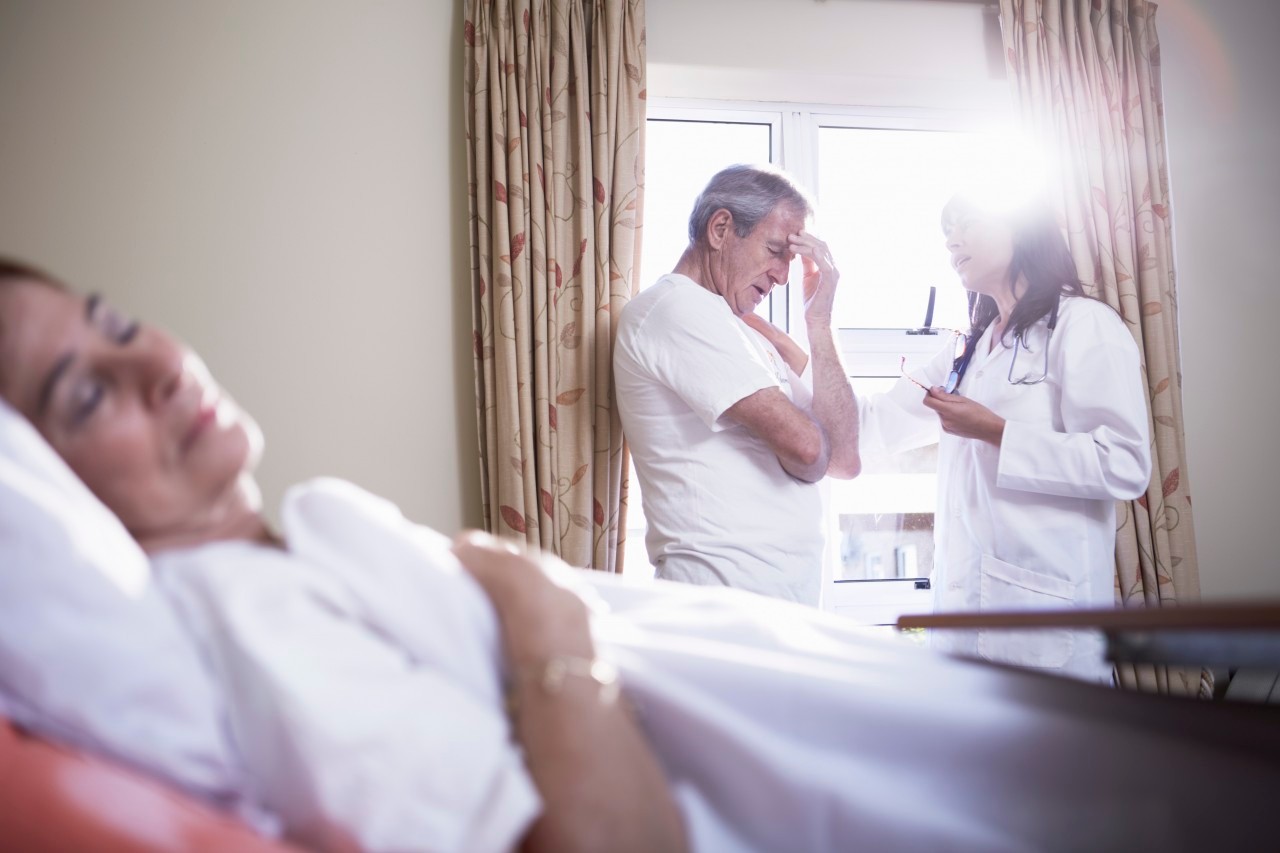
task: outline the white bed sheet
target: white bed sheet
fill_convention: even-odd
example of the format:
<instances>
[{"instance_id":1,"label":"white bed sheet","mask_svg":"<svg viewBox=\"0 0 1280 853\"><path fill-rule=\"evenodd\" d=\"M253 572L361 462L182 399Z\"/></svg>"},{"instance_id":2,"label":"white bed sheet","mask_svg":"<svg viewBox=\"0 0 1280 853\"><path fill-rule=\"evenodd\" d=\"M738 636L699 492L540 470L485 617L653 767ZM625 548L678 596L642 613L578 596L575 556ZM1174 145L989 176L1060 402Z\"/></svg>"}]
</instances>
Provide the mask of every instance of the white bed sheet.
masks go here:
<instances>
[{"instance_id":1,"label":"white bed sheet","mask_svg":"<svg viewBox=\"0 0 1280 853\"><path fill-rule=\"evenodd\" d=\"M1251 759L1247 748L1188 736L1180 708L1165 726L1143 717L1155 706L1102 688L945 658L908 645L868 637L834 616L745 593L573 572L563 578L594 604L593 629L600 653L619 665L629 701L668 775L697 850L969 850L1188 849L1231 816L1262 812L1277 778L1274 749ZM443 537L404 521L394 506L339 481L319 481L291 491L282 514L291 558L251 559L252 546L219 545L158 560L159 575L205 648L229 696L233 728L260 798L309 842L324 848L353 838L369 849L499 849L515 842L540 806L502 712L497 626L482 592L454 562Z\"/></svg>"}]
</instances>

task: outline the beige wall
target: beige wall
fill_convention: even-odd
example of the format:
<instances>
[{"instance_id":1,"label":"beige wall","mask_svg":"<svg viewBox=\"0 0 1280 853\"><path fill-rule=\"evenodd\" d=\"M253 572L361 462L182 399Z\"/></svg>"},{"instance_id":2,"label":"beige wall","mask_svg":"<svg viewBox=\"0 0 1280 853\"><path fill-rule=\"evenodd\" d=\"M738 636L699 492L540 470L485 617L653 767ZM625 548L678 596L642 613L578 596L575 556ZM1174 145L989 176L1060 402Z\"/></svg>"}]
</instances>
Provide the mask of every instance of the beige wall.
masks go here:
<instances>
[{"instance_id":1,"label":"beige wall","mask_svg":"<svg viewBox=\"0 0 1280 853\"><path fill-rule=\"evenodd\" d=\"M731 98L881 106L922 106L948 108L986 108L1007 90L997 82L1004 74L995 19L979 4L942 0L646 0L650 96L655 97L696 98Z\"/></svg>"},{"instance_id":2,"label":"beige wall","mask_svg":"<svg viewBox=\"0 0 1280 853\"><path fill-rule=\"evenodd\" d=\"M449 0L222 0L213 4L150 0L0 0L0 252L19 253L184 334L262 423L270 444L261 474L270 501L289 483L314 474L340 474L399 501L410 516L447 530L479 521L467 291L457 3ZM1280 190L1273 143L1280 135L1280 54L1267 43L1280 29L1280 7L1269 0L1163 0L1159 14L1173 186L1189 456L1204 590L1209 597L1280 596L1280 570L1269 548L1280 459L1272 444L1278 423L1273 391L1280 289L1272 281ZM993 98L990 45L980 5L936 0L649 0L650 93L655 96L742 97L878 104L984 106Z\"/></svg>"},{"instance_id":3,"label":"beige wall","mask_svg":"<svg viewBox=\"0 0 1280 853\"><path fill-rule=\"evenodd\" d=\"M1275 247L1280 236L1280 177L1276 141L1280 139L1280 54L1274 42L1280 35L1280 5L1271 0L1165 0L1159 4L1157 27L1161 42L1174 220L1188 454L1204 595L1214 598L1280 597L1280 555L1271 537L1280 527L1280 453L1276 438L1280 423L1275 370L1280 361L1280 294Z\"/></svg>"},{"instance_id":4,"label":"beige wall","mask_svg":"<svg viewBox=\"0 0 1280 853\"><path fill-rule=\"evenodd\" d=\"M3 0L0 11L0 249L49 267L80 288L101 290L144 318L172 328L204 355L216 375L261 423L269 442L260 477L271 506L289 483L322 473L343 476L397 501L409 516L448 531L480 523L470 348L460 81L460 5L446 0L220 0L216 3L177 3L158 0Z\"/></svg>"}]
</instances>

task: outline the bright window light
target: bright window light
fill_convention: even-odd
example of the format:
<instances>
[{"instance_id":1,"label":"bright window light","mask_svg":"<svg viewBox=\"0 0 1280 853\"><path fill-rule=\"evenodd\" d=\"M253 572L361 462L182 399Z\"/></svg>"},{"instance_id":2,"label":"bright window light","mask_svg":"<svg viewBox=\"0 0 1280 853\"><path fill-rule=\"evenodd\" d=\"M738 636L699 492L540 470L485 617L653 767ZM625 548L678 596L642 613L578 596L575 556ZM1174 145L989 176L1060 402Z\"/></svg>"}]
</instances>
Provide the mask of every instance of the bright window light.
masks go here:
<instances>
[{"instance_id":1,"label":"bright window light","mask_svg":"<svg viewBox=\"0 0 1280 853\"><path fill-rule=\"evenodd\" d=\"M1009 187L1008 175L1017 170L1010 170L1009 146L1001 136L966 132L823 126L818 129L817 189L819 216L814 229L829 243L842 274L834 315L840 328L908 328L923 325L931 287L937 287L933 324L967 330L967 296L950 264L940 224L942 207L962 187Z\"/></svg>"},{"instance_id":2,"label":"bright window light","mask_svg":"<svg viewBox=\"0 0 1280 853\"><path fill-rule=\"evenodd\" d=\"M770 163L772 126L768 123L693 121L649 119L646 129L646 177L640 288L648 287L675 267L688 243L688 220L696 198L713 175L727 166L737 163Z\"/></svg>"}]
</instances>

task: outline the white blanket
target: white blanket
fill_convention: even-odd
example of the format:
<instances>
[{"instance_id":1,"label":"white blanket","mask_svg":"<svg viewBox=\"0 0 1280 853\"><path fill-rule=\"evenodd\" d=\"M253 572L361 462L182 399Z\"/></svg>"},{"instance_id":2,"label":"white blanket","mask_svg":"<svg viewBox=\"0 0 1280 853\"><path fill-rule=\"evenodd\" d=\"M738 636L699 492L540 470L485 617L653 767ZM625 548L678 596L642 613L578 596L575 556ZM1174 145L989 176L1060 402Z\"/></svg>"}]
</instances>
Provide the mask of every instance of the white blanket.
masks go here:
<instances>
[{"instance_id":1,"label":"white blanket","mask_svg":"<svg viewBox=\"0 0 1280 853\"><path fill-rule=\"evenodd\" d=\"M673 786L696 850L885 850L1178 849L1189 837L1171 807L1188 786L1188 767L1211 776L1222 757L1207 747L1144 731L1126 719L1047 704L1024 689L1047 680L940 657L902 644L868 638L831 616L751 594L574 572L563 579L596 606L593 628L599 652L619 665L627 694ZM486 598L448 551L445 538L405 521L394 506L339 481L318 481L292 490L282 513L288 552L229 543L165 556L155 562L163 584L195 632L228 695L232 730L260 801L279 812L294 835L317 848L334 849L353 841L368 850L498 850L515 844L541 807L503 713L497 624ZM1217 797L1245 809L1239 794L1276 777L1265 764L1231 768L1234 789ZM1106 689L1065 682L1059 690L1090 707ZM1212 790L1197 803L1215 809Z\"/></svg>"}]
</instances>

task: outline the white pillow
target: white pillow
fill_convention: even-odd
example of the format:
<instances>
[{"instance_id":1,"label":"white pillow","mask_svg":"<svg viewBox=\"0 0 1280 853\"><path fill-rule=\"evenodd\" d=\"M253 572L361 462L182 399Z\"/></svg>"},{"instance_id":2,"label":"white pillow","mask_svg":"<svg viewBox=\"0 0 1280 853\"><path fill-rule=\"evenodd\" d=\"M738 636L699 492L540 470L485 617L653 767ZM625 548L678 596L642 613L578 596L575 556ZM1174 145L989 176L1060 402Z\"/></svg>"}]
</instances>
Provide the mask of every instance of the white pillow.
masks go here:
<instances>
[{"instance_id":1,"label":"white pillow","mask_svg":"<svg viewBox=\"0 0 1280 853\"><path fill-rule=\"evenodd\" d=\"M215 685L165 599L151 583L148 559L113 514L94 497L25 419L0 399L0 710L18 724L57 740L114 757L160 775L194 793L232 805L240 786L238 765L224 730L223 715Z\"/></svg>"}]
</instances>

